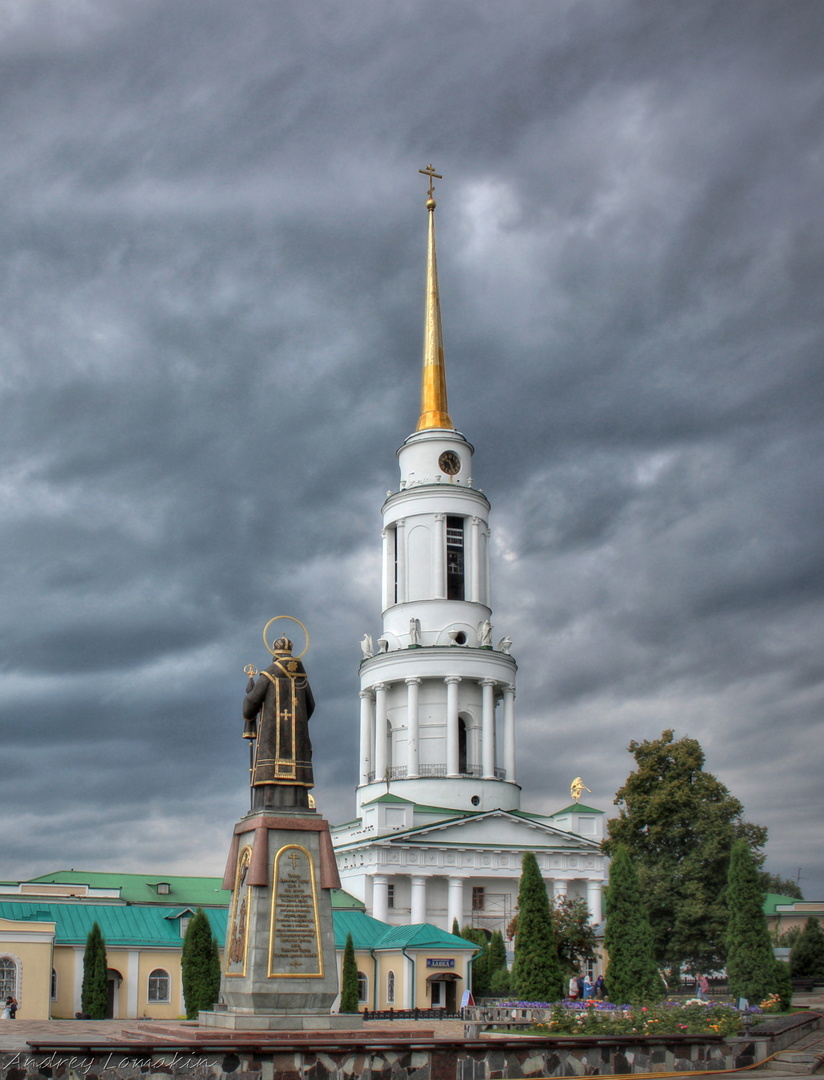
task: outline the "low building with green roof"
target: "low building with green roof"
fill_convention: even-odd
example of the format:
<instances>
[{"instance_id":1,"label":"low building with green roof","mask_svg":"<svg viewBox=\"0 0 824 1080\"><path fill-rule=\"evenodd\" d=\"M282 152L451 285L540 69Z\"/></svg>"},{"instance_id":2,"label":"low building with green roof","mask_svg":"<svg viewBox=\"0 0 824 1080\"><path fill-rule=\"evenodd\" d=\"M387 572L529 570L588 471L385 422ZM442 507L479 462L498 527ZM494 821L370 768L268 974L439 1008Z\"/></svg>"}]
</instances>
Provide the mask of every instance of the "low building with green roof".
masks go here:
<instances>
[{"instance_id":1,"label":"low building with green roof","mask_svg":"<svg viewBox=\"0 0 824 1080\"><path fill-rule=\"evenodd\" d=\"M104 873L69 870L52 873L25 881L0 883L0 973L4 994L11 993L19 1000L21 1019L73 1018L79 1011L86 937L97 921L106 943L109 978L109 1014L114 1018L174 1019L185 1015L180 968L182 944L188 922L199 907L205 911L220 948L225 940L230 892L221 888L221 878ZM345 891L333 890L332 899L336 947L340 965L347 934L353 934L363 1009L453 1008L458 987L468 989L476 946L430 925L395 928L366 914L363 903Z\"/></svg>"}]
</instances>

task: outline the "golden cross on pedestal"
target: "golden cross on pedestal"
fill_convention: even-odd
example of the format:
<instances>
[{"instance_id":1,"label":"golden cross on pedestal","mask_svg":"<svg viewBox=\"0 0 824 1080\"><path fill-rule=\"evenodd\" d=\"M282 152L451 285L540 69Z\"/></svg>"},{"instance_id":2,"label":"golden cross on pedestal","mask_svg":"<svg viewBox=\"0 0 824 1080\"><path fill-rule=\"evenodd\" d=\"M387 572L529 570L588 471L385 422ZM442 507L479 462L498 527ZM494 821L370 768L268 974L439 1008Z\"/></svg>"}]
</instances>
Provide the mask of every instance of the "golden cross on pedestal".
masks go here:
<instances>
[{"instance_id":1,"label":"golden cross on pedestal","mask_svg":"<svg viewBox=\"0 0 824 1080\"><path fill-rule=\"evenodd\" d=\"M300 855L296 852L293 851L289 856L292 866L294 871L300 861Z\"/></svg>"},{"instance_id":2,"label":"golden cross on pedestal","mask_svg":"<svg viewBox=\"0 0 824 1080\"><path fill-rule=\"evenodd\" d=\"M434 195L434 185L432 181L435 178L442 179L442 175L436 173L432 164L429 164L426 169L419 170L419 173L426 175L430 178L430 185L427 193L429 198L432 199Z\"/></svg>"}]
</instances>

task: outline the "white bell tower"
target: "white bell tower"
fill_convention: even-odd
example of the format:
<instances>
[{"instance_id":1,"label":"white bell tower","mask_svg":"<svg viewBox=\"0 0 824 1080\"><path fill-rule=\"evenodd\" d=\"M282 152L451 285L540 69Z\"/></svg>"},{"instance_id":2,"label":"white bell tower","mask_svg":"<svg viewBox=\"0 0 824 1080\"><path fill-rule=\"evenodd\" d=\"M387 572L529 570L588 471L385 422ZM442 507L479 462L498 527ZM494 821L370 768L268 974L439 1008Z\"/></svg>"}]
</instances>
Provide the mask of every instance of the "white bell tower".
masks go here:
<instances>
[{"instance_id":1,"label":"white bell tower","mask_svg":"<svg viewBox=\"0 0 824 1080\"><path fill-rule=\"evenodd\" d=\"M399 448L400 486L383 505L382 632L375 650L361 662L360 767L356 810L387 792L415 804L469 811L518 810L521 795L515 773L515 664L506 636L493 645L489 563L489 501L472 483L472 445L456 430L448 412L436 258L432 177L437 176L431 166L422 172L429 176L427 285L421 407L417 429Z\"/></svg>"}]
</instances>

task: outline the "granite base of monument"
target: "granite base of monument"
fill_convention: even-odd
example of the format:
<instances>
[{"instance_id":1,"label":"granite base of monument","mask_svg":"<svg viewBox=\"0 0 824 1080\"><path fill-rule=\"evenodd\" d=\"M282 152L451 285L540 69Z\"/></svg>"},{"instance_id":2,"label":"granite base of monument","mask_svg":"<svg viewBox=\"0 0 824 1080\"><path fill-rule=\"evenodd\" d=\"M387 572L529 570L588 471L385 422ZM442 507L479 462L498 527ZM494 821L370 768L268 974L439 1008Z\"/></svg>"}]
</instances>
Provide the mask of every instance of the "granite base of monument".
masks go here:
<instances>
[{"instance_id":1,"label":"granite base of monument","mask_svg":"<svg viewBox=\"0 0 824 1080\"><path fill-rule=\"evenodd\" d=\"M267 810L249 814L237 824L223 887L232 889L223 967L220 1008L198 1014L201 1026L239 1031L260 1031L357 1029L363 1023L357 1014L332 1014L331 1009L338 994L338 979L330 891L340 886L328 824L313 811L298 811L280 817Z\"/></svg>"}]
</instances>

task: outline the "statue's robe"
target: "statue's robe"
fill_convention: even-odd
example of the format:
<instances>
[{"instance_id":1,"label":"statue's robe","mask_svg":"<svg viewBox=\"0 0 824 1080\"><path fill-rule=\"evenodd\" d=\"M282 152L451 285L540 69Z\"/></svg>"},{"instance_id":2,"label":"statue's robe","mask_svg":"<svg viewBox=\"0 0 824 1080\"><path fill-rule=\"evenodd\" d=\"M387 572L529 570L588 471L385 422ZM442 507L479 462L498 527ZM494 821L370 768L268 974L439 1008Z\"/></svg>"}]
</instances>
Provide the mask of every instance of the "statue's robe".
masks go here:
<instances>
[{"instance_id":1,"label":"statue's robe","mask_svg":"<svg viewBox=\"0 0 824 1080\"><path fill-rule=\"evenodd\" d=\"M271 665L262 672L243 702L243 715L247 721L257 718L256 739L251 775L253 794L253 808L301 806L308 806L308 789L313 786L312 751L308 722L314 710L315 703L302 662L290 655L278 656Z\"/></svg>"}]
</instances>

